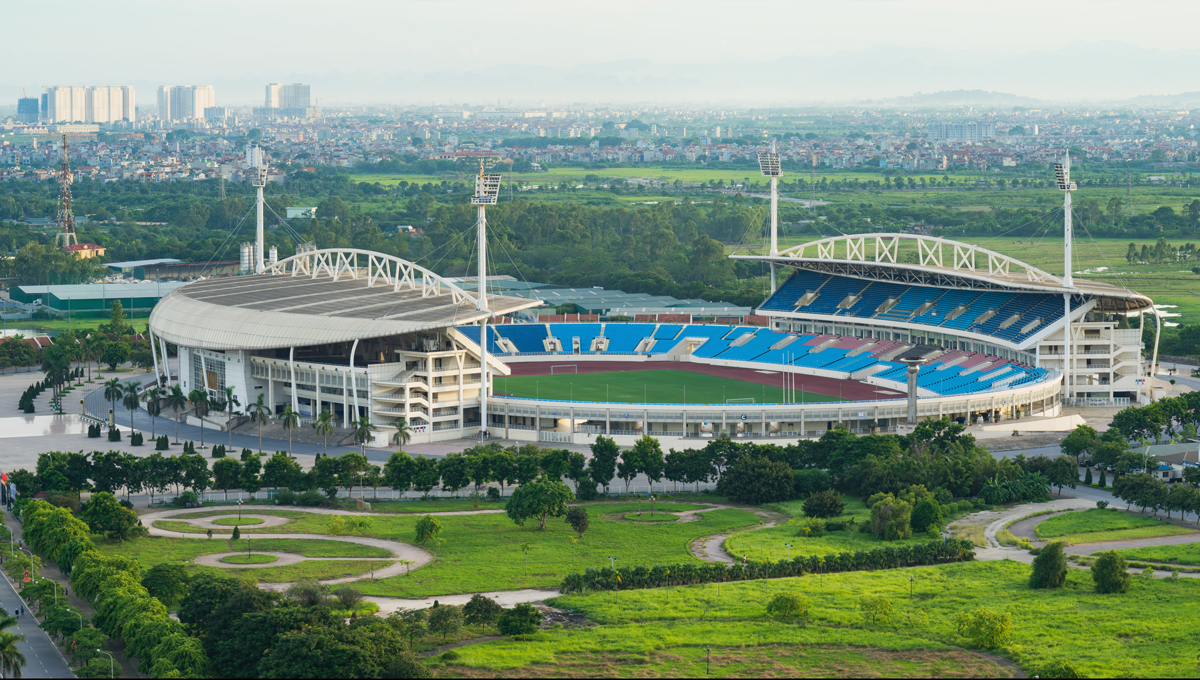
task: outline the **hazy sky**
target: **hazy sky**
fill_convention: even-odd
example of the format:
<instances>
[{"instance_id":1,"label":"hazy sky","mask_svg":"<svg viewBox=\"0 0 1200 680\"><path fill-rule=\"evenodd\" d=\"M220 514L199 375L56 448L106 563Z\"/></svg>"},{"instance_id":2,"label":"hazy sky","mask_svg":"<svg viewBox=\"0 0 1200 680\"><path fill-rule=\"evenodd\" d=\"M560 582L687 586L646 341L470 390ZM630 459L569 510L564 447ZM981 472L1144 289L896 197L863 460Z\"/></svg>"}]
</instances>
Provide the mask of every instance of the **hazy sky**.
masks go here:
<instances>
[{"instance_id":1,"label":"hazy sky","mask_svg":"<svg viewBox=\"0 0 1200 680\"><path fill-rule=\"evenodd\" d=\"M503 65L537 65L555 69L632 60L679 65L767 62L789 56L823 57L899 48L998 60L1065 48L1070 43L1114 41L1191 61L1200 5L1197 0L1023 0L1000 2L961 0L742 0L735 2L704 0L607 0L586 3L557 0L208 0L188 3L134 0L66 1L55 3L24 2L5 7L5 60L0 80L6 86L112 82L208 83L245 79L255 82L343 72L362 74L467 72ZM1046 73L1059 68L1067 79L1074 66L1045 63ZM1200 89L1193 83L1180 83L1175 92Z\"/></svg>"}]
</instances>

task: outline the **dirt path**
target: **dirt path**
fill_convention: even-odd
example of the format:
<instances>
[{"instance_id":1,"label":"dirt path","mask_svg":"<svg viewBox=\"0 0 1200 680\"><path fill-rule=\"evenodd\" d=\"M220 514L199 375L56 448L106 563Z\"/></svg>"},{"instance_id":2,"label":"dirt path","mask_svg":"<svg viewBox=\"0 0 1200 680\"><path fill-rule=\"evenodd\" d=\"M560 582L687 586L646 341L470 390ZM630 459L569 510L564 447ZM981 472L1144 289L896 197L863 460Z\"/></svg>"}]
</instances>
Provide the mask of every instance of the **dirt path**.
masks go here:
<instances>
[{"instance_id":1,"label":"dirt path","mask_svg":"<svg viewBox=\"0 0 1200 680\"><path fill-rule=\"evenodd\" d=\"M769 528L776 526L788 519L781 514L755 508L726 505L713 505L712 507L678 514L683 515L720 509L741 509L749 511L760 517L762 522L760 525L747 529L699 538L692 541L689 545L690 552L696 557L704 561L731 564L735 563L735 558L729 555L724 548L724 541L735 534Z\"/></svg>"}]
</instances>

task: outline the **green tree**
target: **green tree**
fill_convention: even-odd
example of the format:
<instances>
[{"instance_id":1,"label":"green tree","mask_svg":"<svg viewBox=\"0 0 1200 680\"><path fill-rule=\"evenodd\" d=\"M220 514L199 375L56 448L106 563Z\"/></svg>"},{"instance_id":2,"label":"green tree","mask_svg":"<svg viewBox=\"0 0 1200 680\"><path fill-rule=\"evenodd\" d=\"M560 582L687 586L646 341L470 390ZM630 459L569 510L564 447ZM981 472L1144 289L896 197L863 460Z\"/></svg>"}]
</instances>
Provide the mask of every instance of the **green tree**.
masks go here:
<instances>
[{"instance_id":1,"label":"green tree","mask_svg":"<svg viewBox=\"0 0 1200 680\"><path fill-rule=\"evenodd\" d=\"M18 650L18 644L26 642L25 636L13 633L0 632L0 676L14 678L22 678L22 670L27 663L25 656Z\"/></svg>"},{"instance_id":2,"label":"green tree","mask_svg":"<svg viewBox=\"0 0 1200 680\"><path fill-rule=\"evenodd\" d=\"M464 620L467 625L480 625L484 632L487 626L496 622L503 611L501 605L494 600L482 594L476 593L463 607Z\"/></svg>"},{"instance_id":3,"label":"green tree","mask_svg":"<svg viewBox=\"0 0 1200 680\"><path fill-rule=\"evenodd\" d=\"M119 378L112 378L104 383L104 399L110 402L110 409L115 410L115 403L124 397L124 390Z\"/></svg>"},{"instance_id":4,"label":"green tree","mask_svg":"<svg viewBox=\"0 0 1200 680\"><path fill-rule=\"evenodd\" d=\"M500 633L506 635L523 637L537 631L542 623L543 615L538 609L527 603L519 603L514 608L506 610L499 617L497 627Z\"/></svg>"},{"instance_id":5,"label":"green tree","mask_svg":"<svg viewBox=\"0 0 1200 680\"><path fill-rule=\"evenodd\" d=\"M135 381L131 381L124 384L124 393L122 397L122 404L130 411L130 427L132 432L134 426L134 414L140 403L139 393L140 389L140 384Z\"/></svg>"},{"instance_id":6,"label":"green tree","mask_svg":"<svg viewBox=\"0 0 1200 680\"><path fill-rule=\"evenodd\" d=\"M880 595L878 596L861 596L859 600L859 605L864 622L872 624L878 623L886 625L891 623L894 617L894 608L890 600L886 596Z\"/></svg>"},{"instance_id":7,"label":"green tree","mask_svg":"<svg viewBox=\"0 0 1200 680\"><path fill-rule=\"evenodd\" d=\"M568 487L560 481L542 477L532 482L519 486L512 494L505 508L506 515L519 526L523 526L526 520L536 518L539 523L539 530L545 530L547 516L562 517L567 513L567 503L573 499L573 495Z\"/></svg>"},{"instance_id":8,"label":"green tree","mask_svg":"<svg viewBox=\"0 0 1200 680\"><path fill-rule=\"evenodd\" d=\"M248 411L252 421L257 423L259 443L259 453L262 454L262 426L268 421L271 411L265 403L265 395L259 393L257 397L256 401L249 406Z\"/></svg>"},{"instance_id":9,"label":"green tree","mask_svg":"<svg viewBox=\"0 0 1200 680\"><path fill-rule=\"evenodd\" d=\"M571 506L567 511L565 517L565 521L570 525L572 529L578 536L581 539L589 527L589 516L586 508L579 506Z\"/></svg>"},{"instance_id":10,"label":"green tree","mask_svg":"<svg viewBox=\"0 0 1200 680\"><path fill-rule=\"evenodd\" d=\"M960 612L957 621L958 634L968 640L977 647L987 649L993 649L1005 646L1011 638L1012 628L1011 615L1006 612L1002 614L991 610L985 607L981 607L973 612Z\"/></svg>"},{"instance_id":11,"label":"green tree","mask_svg":"<svg viewBox=\"0 0 1200 680\"><path fill-rule=\"evenodd\" d=\"M401 447L406 446L411 440L413 432L408 423L406 418L402 418L390 424L398 430L392 435L392 443Z\"/></svg>"},{"instance_id":12,"label":"green tree","mask_svg":"<svg viewBox=\"0 0 1200 680\"><path fill-rule=\"evenodd\" d=\"M370 422L368 416L361 416L354 424L354 441L360 445L362 454L365 456L365 450L366 444L372 440L372 432L376 429Z\"/></svg>"},{"instance_id":13,"label":"green tree","mask_svg":"<svg viewBox=\"0 0 1200 680\"><path fill-rule=\"evenodd\" d=\"M156 385L146 391L146 396L145 407L150 417L152 428L152 439L156 439L156 419L161 413L164 390Z\"/></svg>"},{"instance_id":14,"label":"green tree","mask_svg":"<svg viewBox=\"0 0 1200 680\"><path fill-rule=\"evenodd\" d=\"M718 491L736 502L754 505L785 501L791 498L794 485L794 473L788 464L759 456L744 456L723 474L718 482Z\"/></svg>"},{"instance_id":15,"label":"green tree","mask_svg":"<svg viewBox=\"0 0 1200 680\"><path fill-rule=\"evenodd\" d=\"M226 410L230 423L228 427L229 439L228 446L232 449L232 420L235 414L235 408L241 405L235 394L235 390L233 386L226 386L224 389Z\"/></svg>"},{"instance_id":16,"label":"green tree","mask_svg":"<svg viewBox=\"0 0 1200 680\"><path fill-rule=\"evenodd\" d=\"M591 478L597 484L605 487L605 491L607 494L609 485L614 477L617 467L617 461L621 451L613 439L600 435L590 447L592 454L590 465Z\"/></svg>"},{"instance_id":17,"label":"green tree","mask_svg":"<svg viewBox=\"0 0 1200 680\"><path fill-rule=\"evenodd\" d=\"M292 451L292 433L295 428L299 426L300 421L300 417L299 413L293 410L290 403L285 405L284 411L279 414L278 418L280 425L286 429L288 433L288 454L291 455Z\"/></svg>"},{"instance_id":18,"label":"green tree","mask_svg":"<svg viewBox=\"0 0 1200 680\"><path fill-rule=\"evenodd\" d=\"M1034 560L1030 580L1030 587L1036 589L1058 589L1065 585L1068 567L1063 542L1055 541L1043 547Z\"/></svg>"},{"instance_id":19,"label":"green tree","mask_svg":"<svg viewBox=\"0 0 1200 680\"><path fill-rule=\"evenodd\" d=\"M107 344L102 361L109 366L111 371L115 371L117 366L129 360L131 351L129 343L125 342L111 342Z\"/></svg>"},{"instance_id":20,"label":"green tree","mask_svg":"<svg viewBox=\"0 0 1200 680\"><path fill-rule=\"evenodd\" d=\"M171 408L175 414L176 428L175 439L177 444L179 443L178 432L179 421L178 416L179 412L186 408L188 402L188 398L183 392L181 386L175 385L170 388L165 400L167 407Z\"/></svg>"},{"instance_id":21,"label":"green tree","mask_svg":"<svg viewBox=\"0 0 1200 680\"><path fill-rule=\"evenodd\" d=\"M832 518L840 516L844 511L845 503L841 493L833 489L829 489L810 494L803 504L803 510L806 516L814 518Z\"/></svg>"},{"instance_id":22,"label":"green tree","mask_svg":"<svg viewBox=\"0 0 1200 680\"><path fill-rule=\"evenodd\" d=\"M312 425L318 435L323 437L323 451L325 455L328 455L327 449L328 437L334 433L333 414L328 411L322 411L315 420Z\"/></svg>"},{"instance_id":23,"label":"green tree","mask_svg":"<svg viewBox=\"0 0 1200 680\"><path fill-rule=\"evenodd\" d=\"M463 613L459 607L444 605L432 609L429 613L427 626L430 632L443 635L443 641L449 635L458 634L463 628Z\"/></svg>"},{"instance_id":24,"label":"green tree","mask_svg":"<svg viewBox=\"0 0 1200 680\"><path fill-rule=\"evenodd\" d=\"M397 451L390 454L388 461L384 466L383 475L385 483L393 489L402 493L406 491L412 486L415 467L415 462L410 455L402 451Z\"/></svg>"},{"instance_id":25,"label":"green tree","mask_svg":"<svg viewBox=\"0 0 1200 680\"><path fill-rule=\"evenodd\" d=\"M940 505L932 498L923 496L914 506L911 515L911 528L914 533L924 533L931 528L940 528L942 524L942 517Z\"/></svg>"},{"instance_id":26,"label":"green tree","mask_svg":"<svg viewBox=\"0 0 1200 680\"><path fill-rule=\"evenodd\" d=\"M1078 468L1075 459L1065 455L1061 455L1053 461L1047 470L1046 474L1047 480L1051 485L1058 487L1060 496L1064 486L1075 489L1078 481Z\"/></svg>"},{"instance_id":27,"label":"green tree","mask_svg":"<svg viewBox=\"0 0 1200 680\"><path fill-rule=\"evenodd\" d=\"M437 519L427 514L417 522L415 529L416 535L416 544L423 545L436 537L442 531L443 527Z\"/></svg>"},{"instance_id":28,"label":"green tree","mask_svg":"<svg viewBox=\"0 0 1200 680\"><path fill-rule=\"evenodd\" d=\"M232 488L238 488L242 480L242 463L234 458L227 457L216 460L212 466L214 486L224 492L224 499L228 501L228 490Z\"/></svg>"},{"instance_id":29,"label":"green tree","mask_svg":"<svg viewBox=\"0 0 1200 680\"><path fill-rule=\"evenodd\" d=\"M1063 455L1074 457L1076 465L1078 465L1080 456L1093 454L1100 443L1099 435L1094 428L1086 425L1079 425L1064 439L1061 445L1061 451Z\"/></svg>"},{"instance_id":30,"label":"green tree","mask_svg":"<svg viewBox=\"0 0 1200 680\"><path fill-rule=\"evenodd\" d=\"M785 592L776 594L767 605L766 612L770 618L786 623L795 623L803 625L808 621L810 613L808 601L801 595Z\"/></svg>"},{"instance_id":31,"label":"green tree","mask_svg":"<svg viewBox=\"0 0 1200 680\"><path fill-rule=\"evenodd\" d=\"M200 421L201 437L201 446L204 447L204 424L210 403L208 392L204 389L193 389L188 394L188 402L193 406L195 414Z\"/></svg>"},{"instance_id":32,"label":"green tree","mask_svg":"<svg viewBox=\"0 0 1200 680\"><path fill-rule=\"evenodd\" d=\"M179 604L187 594L190 578L186 567L182 564L170 562L164 562L149 569L142 578L142 584L152 597L156 597L170 609Z\"/></svg>"},{"instance_id":33,"label":"green tree","mask_svg":"<svg viewBox=\"0 0 1200 680\"><path fill-rule=\"evenodd\" d=\"M100 492L92 495L83 514L83 518L93 532L101 534L111 539L125 540L130 537L138 522L137 514L133 510L123 507L111 493Z\"/></svg>"},{"instance_id":34,"label":"green tree","mask_svg":"<svg viewBox=\"0 0 1200 680\"><path fill-rule=\"evenodd\" d=\"M1132 580L1127 571L1128 567L1125 558L1114 551L1099 552L1098 558L1091 568L1091 574L1094 581L1096 592L1103 594L1127 592L1131 586Z\"/></svg>"}]
</instances>

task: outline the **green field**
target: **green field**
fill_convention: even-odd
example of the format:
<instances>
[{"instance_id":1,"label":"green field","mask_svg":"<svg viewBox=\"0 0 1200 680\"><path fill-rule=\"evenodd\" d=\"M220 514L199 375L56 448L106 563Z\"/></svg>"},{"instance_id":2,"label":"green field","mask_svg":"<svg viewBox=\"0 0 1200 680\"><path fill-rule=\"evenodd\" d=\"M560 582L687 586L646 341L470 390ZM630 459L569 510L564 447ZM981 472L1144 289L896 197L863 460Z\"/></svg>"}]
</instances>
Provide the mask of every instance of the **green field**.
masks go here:
<instances>
[{"instance_id":1,"label":"green field","mask_svg":"<svg viewBox=\"0 0 1200 680\"><path fill-rule=\"evenodd\" d=\"M1094 508L1090 510L1070 512L1052 517L1035 526L1035 532L1040 540L1063 540L1071 543L1130 539L1193 533L1192 529L1173 525L1165 521L1113 509Z\"/></svg>"},{"instance_id":2,"label":"green field","mask_svg":"<svg viewBox=\"0 0 1200 680\"><path fill-rule=\"evenodd\" d=\"M640 370L613 372L510 377L497 377L495 383L497 391L519 397L590 402L670 404L723 404L732 399L754 399L755 403L782 403L782 388L679 370ZM838 398L800 391L794 400L798 402L838 402Z\"/></svg>"},{"instance_id":3,"label":"green field","mask_svg":"<svg viewBox=\"0 0 1200 680\"><path fill-rule=\"evenodd\" d=\"M1119 550L1118 552L1128 559L1132 559L1163 563L1196 566L1200 566L1200 544L1185 544L1181 545L1168 545Z\"/></svg>"},{"instance_id":4,"label":"green field","mask_svg":"<svg viewBox=\"0 0 1200 680\"><path fill-rule=\"evenodd\" d=\"M1180 604L1200 594L1200 584L1188 579L1135 579L1128 594L1098 595L1088 571L1069 569L1066 586L1058 590L1033 590L1028 587L1030 566L1008 560L916 568L720 584L694 586L575 595L553 599L551 605L584 613L599 626L590 629L545 631L529 642L503 640L462 648L454 667L473 670L458 675L479 675L480 668L512 675L546 674L547 665L570 664L595 656L607 665L589 669L590 674L647 677L704 675L704 647L711 645L717 662L710 671L715 677L754 674L737 664L774 656L775 664L768 667L773 677L916 675L891 668L857 668L846 661L825 668L813 663L844 648L858 649L872 659L876 650L937 652L921 656L929 662L950 649L972 648L958 633L957 614L983 607L1012 615L1012 643L989 652L1016 661L1029 676L1044 676L1041 665L1066 659L1086 677L1194 677L1196 668L1193 616L1200 626L1200 616ZM783 590L808 598L813 621L805 628L773 623L764 614L769 597ZM896 617L890 624L865 624L859 604L862 596L883 596L892 602ZM966 677L997 675L966 667L941 670L941 676ZM1146 615L1157 607L1167 607L1171 615ZM794 652L789 658L779 654L781 644Z\"/></svg>"}]
</instances>

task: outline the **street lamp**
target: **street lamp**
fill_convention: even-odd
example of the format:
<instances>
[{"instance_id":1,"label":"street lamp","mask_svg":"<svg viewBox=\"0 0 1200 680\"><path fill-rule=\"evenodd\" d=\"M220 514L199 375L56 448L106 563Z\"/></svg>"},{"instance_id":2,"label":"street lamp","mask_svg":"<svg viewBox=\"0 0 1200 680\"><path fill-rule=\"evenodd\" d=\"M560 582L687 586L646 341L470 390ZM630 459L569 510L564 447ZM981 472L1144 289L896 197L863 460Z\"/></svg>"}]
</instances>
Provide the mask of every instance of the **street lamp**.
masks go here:
<instances>
[{"instance_id":1,"label":"street lamp","mask_svg":"<svg viewBox=\"0 0 1200 680\"><path fill-rule=\"evenodd\" d=\"M110 658L110 679L115 677L115 659L112 654L107 652L103 650L98 649L95 651L108 655Z\"/></svg>"},{"instance_id":2,"label":"street lamp","mask_svg":"<svg viewBox=\"0 0 1200 680\"><path fill-rule=\"evenodd\" d=\"M915 580L915 576L909 575L908 579L910 584L910 600L912 599L913 591L913 585Z\"/></svg>"},{"instance_id":3,"label":"street lamp","mask_svg":"<svg viewBox=\"0 0 1200 680\"><path fill-rule=\"evenodd\" d=\"M790 548L794 546L793 545L789 543L785 543L784 545L786 546L787 550L787 558L790 562Z\"/></svg>"},{"instance_id":4,"label":"street lamp","mask_svg":"<svg viewBox=\"0 0 1200 680\"><path fill-rule=\"evenodd\" d=\"M240 525L241 517L242 501L240 498L237 500L238 510L238 521Z\"/></svg>"},{"instance_id":5,"label":"street lamp","mask_svg":"<svg viewBox=\"0 0 1200 680\"><path fill-rule=\"evenodd\" d=\"M610 568L614 569L615 571L615 560L618 559L612 556L609 556L608 559L610 559Z\"/></svg>"},{"instance_id":6,"label":"street lamp","mask_svg":"<svg viewBox=\"0 0 1200 680\"><path fill-rule=\"evenodd\" d=\"M81 613L72 611L71 613L75 613L80 619L80 630L84 629L84 625Z\"/></svg>"}]
</instances>

